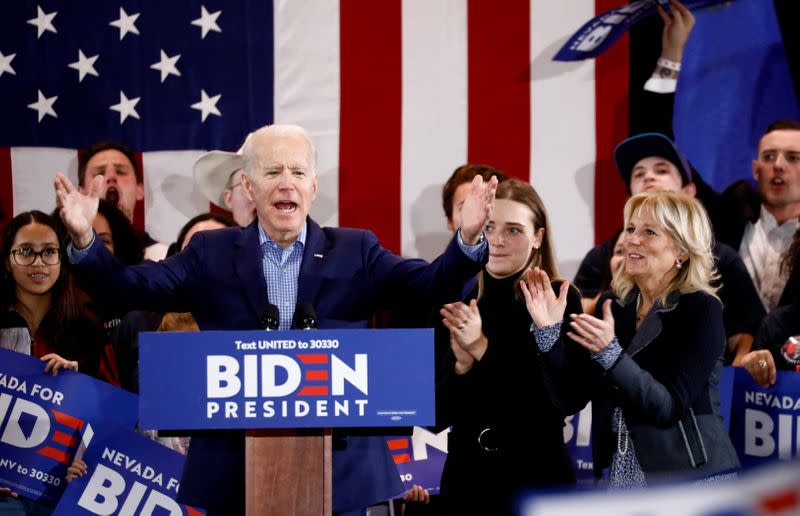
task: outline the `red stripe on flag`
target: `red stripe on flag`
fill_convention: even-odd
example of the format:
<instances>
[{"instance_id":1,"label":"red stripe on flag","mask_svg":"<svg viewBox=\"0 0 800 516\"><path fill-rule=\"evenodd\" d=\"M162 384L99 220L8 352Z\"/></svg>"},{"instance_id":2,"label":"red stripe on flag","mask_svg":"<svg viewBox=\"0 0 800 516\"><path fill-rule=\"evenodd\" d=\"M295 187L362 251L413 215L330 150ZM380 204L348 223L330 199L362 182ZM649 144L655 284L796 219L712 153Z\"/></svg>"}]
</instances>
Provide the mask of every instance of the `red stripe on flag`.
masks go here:
<instances>
[{"instance_id":1,"label":"red stripe on flag","mask_svg":"<svg viewBox=\"0 0 800 516\"><path fill-rule=\"evenodd\" d=\"M327 386L305 386L296 394L299 396L328 396L329 391Z\"/></svg>"},{"instance_id":2,"label":"red stripe on flag","mask_svg":"<svg viewBox=\"0 0 800 516\"><path fill-rule=\"evenodd\" d=\"M310 370L305 372L305 377L306 381L327 381L329 378L329 374L327 370Z\"/></svg>"},{"instance_id":3,"label":"red stripe on flag","mask_svg":"<svg viewBox=\"0 0 800 516\"><path fill-rule=\"evenodd\" d=\"M530 181L530 11L529 0L505 0L500 8L497 2L489 0L469 0L468 5L467 22L468 38L468 161L472 163L482 163L494 166L514 177Z\"/></svg>"},{"instance_id":4,"label":"red stripe on flag","mask_svg":"<svg viewBox=\"0 0 800 516\"><path fill-rule=\"evenodd\" d=\"M763 497L759 502L759 508L763 511L769 514L773 514L791 509L797 509L800 505L800 498L793 488L785 491L776 493L772 493Z\"/></svg>"},{"instance_id":5,"label":"red stripe on flag","mask_svg":"<svg viewBox=\"0 0 800 516\"><path fill-rule=\"evenodd\" d=\"M392 451L400 449L405 449L409 447L407 438L400 439L387 439L387 443L389 450L393 450Z\"/></svg>"},{"instance_id":6,"label":"red stripe on flag","mask_svg":"<svg viewBox=\"0 0 800 516\"><path fill-rule=\"evenodd\" d=\"M629 37L627 32L619 41L595 60L596 142L596 157L594 189L595 243L599 243L613 236L614 232L621 227L623 219L623 209L626 199L626 189L613 159L613 150L617 144L628 136L629 128ZM619 7L619 0L595 0L596 13L600 14L613 8Z\"/></svg>"},{"instance_id":7,"label":"red stripe on flag","mask_svg":"<svg viewBox=\"0 0 800 516\"><path fill-rule=\"evenodd\" d=\"M401 81L402 77L401 0L351 0L340 4L340 131L339 164L339 225L371 229L376 233L383 246L395 252L400 252L401 204L401 146L402 102Z\"/></svg>"},{"instance_id":8,"label":"red stripe on flag","mask_svg":"<svg viewBox=\"0 0 800 516\"><path fill-rule=\"evenodd\" d=\"M145 227L145 209L144 200L136 201L136 205L134 209L134 214L133 225L136 230L144 231ZM146 191L145 184L145 175L143 165L142 152L136 152L135 156L141 175L140 180L143 191Z\"/></svg>"},{"instance_id":9,"label":"red stripe on flag","mask_svg":"<svg viewBox=\"0 0 800 516\"><path fill-rule=\"evenodd\" d=\"M55 418L58 423L63 425L77 430L81 430L85 422L77 418L51 408L52 413L54 414Z\"/></svg>"},{"instance_id":10,"label":"red stripe on flag","mask_svg":"<svg viewBox=\"0 0 800 516\"><path fill-rule=\"evenodd\" d=\"M328 355L324 354L296 354L297 358L304 364L328 364Z\"/></svg>"},{"instance_id":11,"label":"red stripe on flag","mask_svg":"<svg viewBox=\"0 0 800 516\"><path fill-rule=\"evenodd\" d=\"M56 449L49 446L47 446L35 452L36 453L50 458L62 463L69 463L69 458L68 454L62 451Z\"/></svg>"},{"instance_id":12,"label":"red stripe on flag","mask_svg":"<svg viewBox=\"0 0 800 516\"><path fill-rule=\"evenodd\" d=\"M12 171L11 162L11 155L10 148L0 148L0 227L5 228L8 223L12 220L14 215Z\"/></svg>"},{"instance_id":13,"label":"red stripe on flag","mask_svg":"<svg viewBox=\"0 0 800 516\"><path fill-rule=\"evenodd\" d=\"M397 455L393 455L393 459L395 464L406 463L410 462L411 458L409 454L401 454Z\"/></svg>"},{"instance_id":14,"label":"red stripe on flag","mask_svg":"<svg viewBox=\"0 0 800 516\"><path fill-rule=\"evenodd\" d=\"M77 443L77 439L73 436L71 436L60 431L56 431L53 436L52 440L67 447L74 447Z\"/></svg>"}]
</instances>

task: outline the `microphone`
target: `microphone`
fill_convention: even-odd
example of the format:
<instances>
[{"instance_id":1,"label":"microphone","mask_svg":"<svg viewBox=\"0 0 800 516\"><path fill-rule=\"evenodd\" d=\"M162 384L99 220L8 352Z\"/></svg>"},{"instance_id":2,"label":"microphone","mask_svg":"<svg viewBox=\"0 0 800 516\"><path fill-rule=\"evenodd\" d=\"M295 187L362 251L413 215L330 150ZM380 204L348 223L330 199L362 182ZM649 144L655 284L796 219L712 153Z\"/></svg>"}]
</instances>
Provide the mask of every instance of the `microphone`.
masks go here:
<instances>
[{"instance_id":1,"label":"microphone","mask_svg":"<svg viewBox=\"0 0 800 516\"><path fill-rule=\"evenodd\" d=\"M269 331L278 330L280 323L280 319L279 310L277 306L273 304L268 304L259 320L259 324L260 328Z\"/></svg>"},{"instance_id":2,"label":"microphone","mask_svg":"<svg viewBox=\"0 0 800 516\"><path fill-rule=\"evenodd\" d=\"M317 321L315 309L311 303L301 303L297 305L294 315L292 327L295 329L309 330L317 328Z\"/></svg>"}]
</instances>

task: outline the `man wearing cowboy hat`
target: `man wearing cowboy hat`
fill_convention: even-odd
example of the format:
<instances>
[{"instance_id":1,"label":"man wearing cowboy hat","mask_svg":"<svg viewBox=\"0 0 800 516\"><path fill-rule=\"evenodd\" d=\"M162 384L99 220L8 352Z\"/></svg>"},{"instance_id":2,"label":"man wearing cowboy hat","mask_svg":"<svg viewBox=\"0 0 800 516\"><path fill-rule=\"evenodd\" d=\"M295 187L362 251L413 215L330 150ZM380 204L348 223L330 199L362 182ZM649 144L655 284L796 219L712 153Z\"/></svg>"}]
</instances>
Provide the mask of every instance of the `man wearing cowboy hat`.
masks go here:
<instances>
[{"instance_id":1,"label":"man wearing cowboy hat","mask_svg":"<svg viewBox=\"0 0 800 516\"><path fill-rule=\"evenodd\" d=\"M242 153L243 146L236 153L214 150L205 154L198 159L194 166L194 178L199 189L212 204L232 212L232 216L239 226L246 227L255 219L255 203L246 196L242 187L242 176L244 175Z\"/></svg>"}]
</instances>

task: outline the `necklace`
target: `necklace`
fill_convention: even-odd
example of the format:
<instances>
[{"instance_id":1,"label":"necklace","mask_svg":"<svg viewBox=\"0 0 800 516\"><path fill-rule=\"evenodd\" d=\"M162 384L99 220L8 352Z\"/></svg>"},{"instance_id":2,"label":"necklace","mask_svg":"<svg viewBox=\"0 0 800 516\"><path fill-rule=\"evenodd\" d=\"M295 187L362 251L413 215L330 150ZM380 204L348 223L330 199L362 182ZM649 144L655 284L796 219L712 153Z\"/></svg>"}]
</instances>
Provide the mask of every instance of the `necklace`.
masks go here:
<instances>
[{"instance_id":1,"label":"necklace","mask_svg":"<svg viewBox=\"0 0 800 516\"><path fill-rule=\"evenodd\" d=\"M644 314L640 314L641 301L642 297L641 296L641 292L637 293L637 294L635 310L636 310L636 322L638 323L644 318Z\"/></svg>"},{"instance_id":2,"label":"necklace","mask_svg":"<svg viewBox=\"0 0 800 516\"><path fill-rule=\"evenodd\" d=\"M623 417L622 411L620 408L617 412L617 435L618 453L623 456L627 453L629 444L629 434L626 427ZM623 432L623 426L625 426L625 430Z\"/></svg>"}]
</instances>

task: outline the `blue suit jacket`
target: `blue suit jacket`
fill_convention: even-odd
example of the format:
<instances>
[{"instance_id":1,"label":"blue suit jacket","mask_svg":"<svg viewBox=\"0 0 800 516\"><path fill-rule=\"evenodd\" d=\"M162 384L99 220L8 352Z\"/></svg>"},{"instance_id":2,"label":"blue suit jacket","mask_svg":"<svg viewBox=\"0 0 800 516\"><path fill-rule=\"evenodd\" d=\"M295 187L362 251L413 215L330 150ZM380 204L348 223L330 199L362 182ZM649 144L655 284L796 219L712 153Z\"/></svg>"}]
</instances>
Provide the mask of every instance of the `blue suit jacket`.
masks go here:
<instances>
[{"instance_id":1,"label":"blue suit jacket","mask_svg":"<svg viewBox=\"0 0 800 516\"><path fill-rule=\"evenodd\" d=\"M163 311L192 312L201 330L233 330L256 329L269 301L262 268L257 225L256 221L246 228L230 228L196 234L183 252L158 263L148 262L131 267L121 265L96 238L86 257L74 266L82 285L96 301L122 304L125 308ZM482 265L465 256L454 240L440 257L430 264L422 260L406 260L381 247L373 233L355 229L322 228L309 218L306 242L298 280L298 303L310 303L316 308L319 328L367 328L375 308L423 299L434 304L457 301L465 282L477 273ZM244 512L244 446L243 431L204 433L193 438L180 489L181 501L230 514ZM381 437L361 435L340 440L333 454L333 506L335 511L349 511L387 499L403 491L399 476Z\"/></svg>"}]
</instances>

